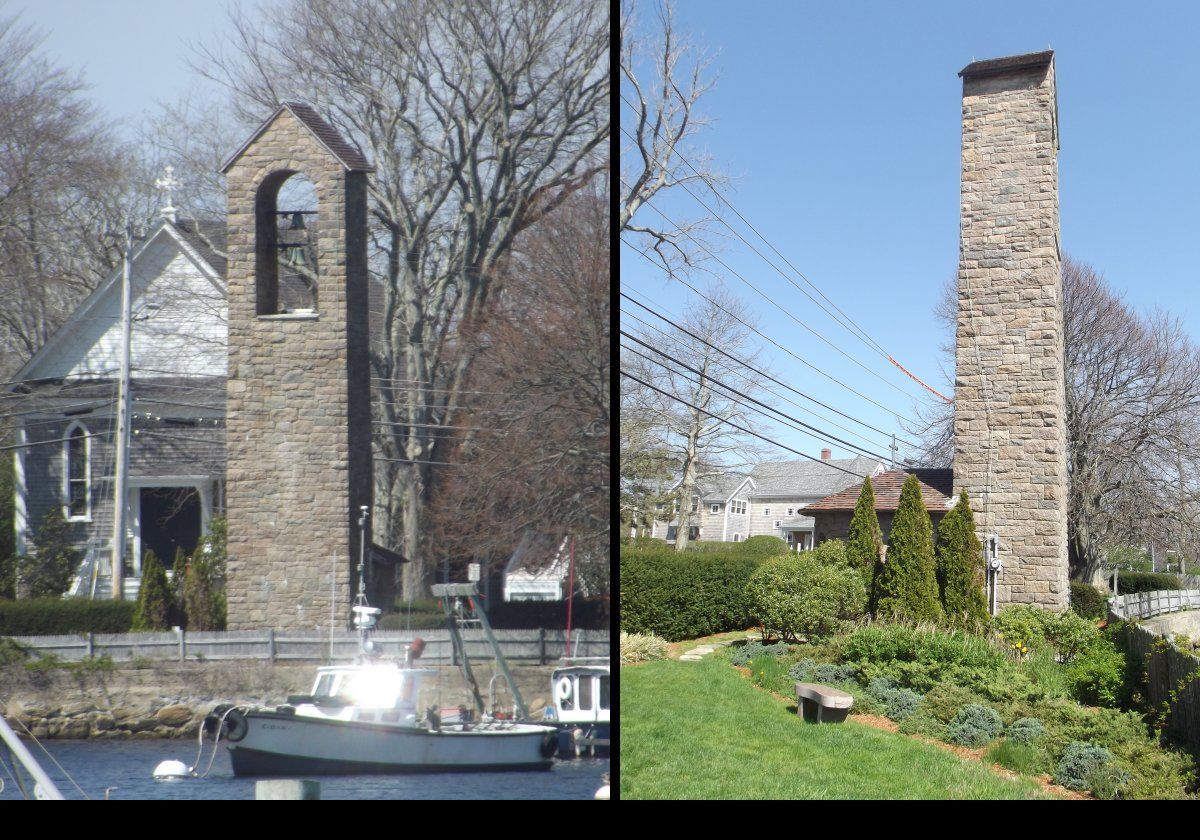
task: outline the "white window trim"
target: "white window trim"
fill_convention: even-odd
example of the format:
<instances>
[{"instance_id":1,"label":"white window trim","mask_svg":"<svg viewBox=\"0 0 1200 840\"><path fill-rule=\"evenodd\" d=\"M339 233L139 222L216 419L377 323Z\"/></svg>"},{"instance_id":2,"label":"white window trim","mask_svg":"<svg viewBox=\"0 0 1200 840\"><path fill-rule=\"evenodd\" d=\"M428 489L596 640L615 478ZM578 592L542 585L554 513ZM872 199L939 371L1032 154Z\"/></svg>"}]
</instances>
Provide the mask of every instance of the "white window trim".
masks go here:
<instances>
[{"instance_id":1,"label":"white window trim","mask_svg":"<svg viewBox=\"0 0 1200 840\"><path fill-rule=\"evenodd\" d=\"M763 510L763 515L769 517L770 515L770 508L768 507L764 507Z\"/></svg>"},{"instance_id":2,"label":"white window trim","mask_svg":"<svg viewBox=\"0 0 1200 840\"><path fill-rule=\"evenodd\" d=\"M64 436L62 455L63 459L62 502L62 510L66 522L90 522L92 518L91 434L85 423L74 421L68 427ZM76 430L82 430L84 437L84 465L85 511L83 515L72 516L70 512L70 450L71 440Z\"/></svg>"},{"instance_id":3,"label":"white window trim","mask_svg":"<svg viewBox=\"0 0 1200 840\"><path fill-rule=\"evenodd\" d=\"M719 513L721 508L720 504L712 504L710 507L710 513L715 514Z\"/></svg>"}]
</instances>

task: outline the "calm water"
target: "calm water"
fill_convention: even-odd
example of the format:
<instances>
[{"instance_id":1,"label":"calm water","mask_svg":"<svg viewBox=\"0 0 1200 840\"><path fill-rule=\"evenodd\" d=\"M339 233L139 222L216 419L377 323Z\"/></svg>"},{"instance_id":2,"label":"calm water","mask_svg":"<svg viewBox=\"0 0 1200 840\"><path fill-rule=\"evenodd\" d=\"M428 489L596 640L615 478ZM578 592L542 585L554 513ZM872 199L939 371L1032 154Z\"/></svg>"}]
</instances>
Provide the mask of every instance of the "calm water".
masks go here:
<instances>
[{"instance_id":1,"label":"calm water","mask_svg":"<svg viewBox=\"0 0 1200 840\"><path fill-rule=\"evenodd\" d=\"M162 782L151 779L153 769L162 760L177 759L190 766L196 759L196 741L160 740L126 741L84 741L44 741L48 750L91 799L104 799L107 787L111 799L200 799L219 800L254 799L254 778L234 778L226 749L221 746L207 778ZM609 767L609 758L557 761L551 771L529 772L394 775L388 776L319 777L322 799L344 800L445 799L592 799ZM68 800L84 798L57 767L31 742L25 743ZM7 771L0 765L0 779L5 783L0 800L22 798ZM206 767L212 746L207 745L199 771ZM0 750L0 757L7 763L5 751Z\"/></svg>"}]
</instances>

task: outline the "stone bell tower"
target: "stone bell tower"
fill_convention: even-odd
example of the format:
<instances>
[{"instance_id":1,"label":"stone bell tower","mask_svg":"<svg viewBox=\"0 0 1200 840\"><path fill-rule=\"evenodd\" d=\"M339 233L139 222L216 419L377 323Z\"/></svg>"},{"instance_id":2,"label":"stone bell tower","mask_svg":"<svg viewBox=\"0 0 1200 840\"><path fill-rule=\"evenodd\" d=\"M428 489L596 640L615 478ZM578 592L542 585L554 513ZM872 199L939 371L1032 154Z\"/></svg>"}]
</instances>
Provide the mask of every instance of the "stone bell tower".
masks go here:
<instances>
[{"instance_id":1,"label":"stone bell tower","mask_svg":"<svg viewBox=\"0 0 1200 840\"><path fill-rule=\"evenodd\" d=\"M374 168L307 104L285 102L221 168L227 179L228 225L228 368L227 407L228 629L329 627L332 615L340 630L347 624L359 547L358 506L371 504L371 474L366 243L367 219L367 174ZM306 275L303 306L289 306L288 286L296 286L296 271L285 259L277 197L284 182L299 172L316 188L317 212L302 226L315 231L315 270Z\"/></svg>"},{"instance_id":2,"label":"stone bell tower","mask_svg":"<svg viewBox=\"0 0 1200 840\"><path fill-rule=\"evenodd\" d=\"M1001 568L996 580L996 607L1022 602L1060 611L1068 607L1067 488L1062 293L1060 263L1057 152L1059 146L1054 55L1051 51L974 62L963 69L960 261L959 265L954 436L954 486L967 489L981 538L996 535Z\"/></svg>"}]
</instances>

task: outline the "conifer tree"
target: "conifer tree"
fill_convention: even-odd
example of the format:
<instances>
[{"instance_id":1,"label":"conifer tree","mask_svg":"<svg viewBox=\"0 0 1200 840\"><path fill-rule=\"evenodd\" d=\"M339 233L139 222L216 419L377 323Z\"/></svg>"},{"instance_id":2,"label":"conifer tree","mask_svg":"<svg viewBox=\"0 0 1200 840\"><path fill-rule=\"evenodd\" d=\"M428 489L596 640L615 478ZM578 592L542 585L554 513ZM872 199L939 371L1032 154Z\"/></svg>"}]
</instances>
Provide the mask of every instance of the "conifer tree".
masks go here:
<instances>
[{"instance_id":1,"label":"conifer tree","mask_svg":"<svg viewBox=\"0 0 1200 840\"><path fill-rule=\"evenodd\" d=\"M966 627L974 627L987 621L988 611L983 587L985 574L982 546L975 532L974 519L965 490L961 493L958 503L943 519L938 529L937 556L938 579L942 594L942 603L948 620L953 624Z\"/></svg>"},{"instance_id":2,"label":"conifer tree","mask_svg":"<svg viewBox=\"0 0 1200 840\"><path fill-rule=\"evenodd\" d=\"M28 598L61 596L67 591L73 574L82 560L82 553L73 548L72 527L64 518L61 507L54 505L45 515L36 531L33 552L17 559L16 593L18 597Z\"/></svg>"},{"instance_id":3,"label":"conifer tree","mask_svg":"<svg viewBox=\"0 0 1200 840\"><path fill-rule=\"evenodd\" d=\"M131 630L136 631L145 631L164 630L169 628L173 610L170 587L166 575L165 569L153 551L147 551L143 560L141 582Z\"/></svg>"},{"instance_id":4,"label":"conifer tree","mask_svg":"<svg viewBox=\"0 0 1200 840\"><path fill-rule=\"evenodd\" d=\"M177 546L171 567L170 590L172 605L172 612L170 620L171 625L186 629L187 625L184 601L184 586L188 557L181 546Z\"/></svg>"},{"instance_id":5,"label":"conifer tree","mask_svg":"<svg viewBox=\"0 0 1200 840\"><path fill-rule=\"evenodd\" d=\"M875 603L875 579L878 570L880 550L883 544L883 538L876 513L872 481L867 477L864 481L854 513L850 523L846 551L847 558L853 567L859 570L862 575L867 594L869 611L874 613Z\"/></svg>"},{"instance_id":6,"label":"conifer tree","mask_svg":"<svg viewBox=\"0 0 1200 840\"><path fill-rule=\"evenodd\" d=\"M215 585L212 560L199 548L188 563L184 585L184 606L189 628L195 630L220 630L224 624L224 610Z\"/></svg>"},{"instance_id":7,"label":"conifer tree","mask_svg":"<svg viewBox=\"0 0 1200 840\"><path fill-rule=\"evenodd\" d=\"M877 577L877 613L881 616L919 620L936 620L942 617L935 571L931 520L926 510L916 476L910 474L904 483L891 529L889 551Z\"/></svg>"}]
</instances>

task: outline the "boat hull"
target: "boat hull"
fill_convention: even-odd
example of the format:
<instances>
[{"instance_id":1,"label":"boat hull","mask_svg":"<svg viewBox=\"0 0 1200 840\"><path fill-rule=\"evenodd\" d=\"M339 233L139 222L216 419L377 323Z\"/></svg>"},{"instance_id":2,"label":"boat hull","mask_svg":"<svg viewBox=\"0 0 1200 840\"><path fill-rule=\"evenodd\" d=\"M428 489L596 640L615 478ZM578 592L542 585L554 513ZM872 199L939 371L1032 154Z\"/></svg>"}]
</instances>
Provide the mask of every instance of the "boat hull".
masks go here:
<instances>
[{"instance_id":1,"label":"boat hull","mask_svg":"<svg viewBox=\"0 0 1200 840\"><path fill-rule=\"evenodd\" d=\"M246 733L239 741L228 745L235 776L334 775L533 770L550 769L556 732L540 727L516 727L508 730L472 729L466 732L446 728L438 732L380 723L328 720L268 711L251 711L246 714Z\"/></svg>"}]
</instances>

